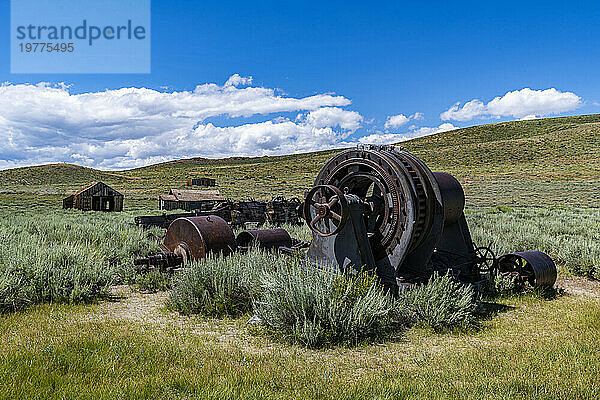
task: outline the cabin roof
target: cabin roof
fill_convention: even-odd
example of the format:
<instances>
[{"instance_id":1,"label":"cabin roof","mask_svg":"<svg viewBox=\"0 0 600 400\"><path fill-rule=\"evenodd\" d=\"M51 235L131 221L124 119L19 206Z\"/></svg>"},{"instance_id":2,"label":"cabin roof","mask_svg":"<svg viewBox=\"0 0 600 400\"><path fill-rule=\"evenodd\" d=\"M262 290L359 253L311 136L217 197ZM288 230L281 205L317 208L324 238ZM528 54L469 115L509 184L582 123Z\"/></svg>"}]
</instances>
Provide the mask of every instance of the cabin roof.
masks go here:
<instances>
[{"instance_id":1,"label":"cabin roof","mask_svg":"<svg viewBox=\"0 0 600 400\"><path fill-rule=\"evenodd\" d=\"M168 194L163 194L159 195L159 197L160 200L169 201L177 201L177 199L174 195Z\"/></svg>"},{"instance_id":2,"label":"cabin roof","mask_svg":"<svg viewBox=\"0 0 600 400\"><path fill-rule=\"evenodd\" d=\"M217 190L180 189L171 189L170 194L166 196L173 196L175 201L226 201L226 198ZM167 199L162 196L166 195L161 195L161 199L166 200L172 200L171 198Z\"/></svg>"},{"instance_id":3,"label":"cabin roof","mask_svg":"<svg viewBox=\"0 0 600 400\"><path fill-rule=\"evenodd\" d=\"M123 196L122 194L115 190L111 187L101 182L93 182L78 190L73 194L68 196L77 196L99 185L101 185L105 186L111 191L114 196Z\"/></svg>"}]
</instances>

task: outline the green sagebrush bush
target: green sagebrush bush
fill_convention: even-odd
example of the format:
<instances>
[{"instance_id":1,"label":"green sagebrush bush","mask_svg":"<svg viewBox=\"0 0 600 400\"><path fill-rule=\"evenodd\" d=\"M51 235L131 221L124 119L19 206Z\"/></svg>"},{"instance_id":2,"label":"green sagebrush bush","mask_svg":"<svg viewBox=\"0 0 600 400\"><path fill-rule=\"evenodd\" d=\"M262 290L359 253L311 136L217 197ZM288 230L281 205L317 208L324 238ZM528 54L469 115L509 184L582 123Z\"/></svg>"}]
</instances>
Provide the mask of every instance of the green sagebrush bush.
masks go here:
<instances>
[{"instance_id":1,"label":"green sagebrush bush","mask_svg":"<svg viewBox=\"0 0 600 400\"><path fill-rule=\"evenodd\" d=\"M175 276L169 301L170 307L184 314L198 313L210 316L235 316L253 311L268 331L309 347L320 347L343 343L353 345L358 343L379 340L414 323L423 322L438 330L459 327L473 327L475 323L475 296L471 289L453 281L447 276L434 276L428 283L406 291L396 298L386 294L376 277L366 272L353 275L308 266L304 260L299 258L285 258L253 248L247 254L234 254L228 257L213 256L190 264Z\"/></svg>"},{"instance_id":2,"label":"green sagebrush bush","mask_svg":"<svg viewBox=\"0 0 600 400\"><path fill-rule=\"evenodd\" d=\"M3 263L0 273L0 310L5 311L13 311L21 309L29 305L45 302L65 302L70 303L89 302L107 293L109 288L113 281L113 274L114 270L103 265L101 257L95 252L83 246L74 244L48 244L29 237L22 242L11 246L1 246L0 253Z\"/></svg>"},{"instance_id":3,"label":"green sagebrush bush","mask_svg":"<svg viewBox=\"0 0 600 400\"><path fill-rule=\"evenodd\" d=\"M127 282L143 292L157 293L156 292L168 290L171 286L171 273L167 272L163 272L156 269L143 272L139 271Z\"/></svg>"},{"instance_id":4,"label":"green sagebrush bush","mask_svg":"<svg viewBox=\"0 0 600 400\"><path fill-rule=\"evenodd\" d=\"M120 281L122 267L131 263L136 256L142 256L158 249L157 245L147 237L145 233L126 222L132 216L101 213L86 213L71 210L65 211L54 210L44 213L0 213L0 310L5 311L19 310L29 305L45 302L69 302L74 303L89 302L107 294L111 285Z\"/></svg>"},{"instance_id":5,"label":"green sagebrush bush","mask_svg":"<svg viewBox=\"0 0 600 400\"><path fill-rule=\"evenodd\" d=\"M508 296L521 293L525 290L524 284L519 280L517 276L507 275L497 272L492 274L488 277L486 285L482 289L482 295L489 298Z\"/></svg>"},{"instance_id":6,"label":"green sagebrush bush","mask_svg":"<svg viewBox=\"0 0 600 400\"><path fill-rule=\"evenodd\" d=\"M260 275L269 268L275 268L281 262L276 255L256 248L253 248L246 253L235 253L227 257L212 255L205 259L194 262L185 268L174 277L172 285L173 289L170 295L169 303L172 308L184 314L198 313L211 316L236 316L252 310L252 296L256 294L260 285Z\"/></svg>"},{"instance_id":7,"label":"green sagebrush bush","mask_svg":"<svg viewBox=\"0 0 600 400\"><path fill-rule=\"evenodd\" d=\"M256 314L267 327L309 347L317 347L338 343L354 344L362 341L378 339L388 333L393 324L394 300L385 294L375 278L365 272L355 275L343 275L330 270L310 268L301 259L290 260L279 268L263 272L258 295L255 299L254 306Z\"/></svg>"},{"instance_id":8,"label":"green sagebrush bush","mask_svg":"<svg viewBox=\"0 0 600 400\"><path fill-rule=\"evenodd\" d=\"M407 313L413 321L427 324L437 331L455 328L471 328L476 326L475 310L476 306L476 297L473 289L460 283L456 282L446 275L439 275L435 273L427 283L405 291L401 295L398 304L402 312Z\"/></svg>"}]
</instances>

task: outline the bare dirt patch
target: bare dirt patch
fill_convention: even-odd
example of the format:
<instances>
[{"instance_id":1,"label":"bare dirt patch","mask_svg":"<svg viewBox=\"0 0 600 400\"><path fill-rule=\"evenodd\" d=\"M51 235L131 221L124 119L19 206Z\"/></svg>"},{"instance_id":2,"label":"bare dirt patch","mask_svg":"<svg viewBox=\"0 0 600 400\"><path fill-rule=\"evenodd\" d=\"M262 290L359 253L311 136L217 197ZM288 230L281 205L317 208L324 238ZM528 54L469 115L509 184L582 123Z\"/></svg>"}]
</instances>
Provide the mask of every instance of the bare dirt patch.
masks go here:
<instances>
[{"instance_id":1,"label":"bare dirt patch","mask_svg":"<svg viewBox=\"0 0 600 400\"><path fill-rule=\"evenodd\" d=\"M106 322L131 322L149 326L156 329L157 334L171 329L182 330L201 336L209 341L226 342L239 340L243 333L239 328L240 322L235 320L203 318L199 316L184 316L167 308L168 292L149 293L137 291L126 285L113 286L111 293L113 299L101 302L88 316L92 320Z\"/></svg>"},{"instance_id":2,"label":"bare dirt patch","mask_svg":"<svg viewBox=\"0 0 600 400\"><path fill-rule=\"evenodd\" d=\"M565 289L567 293L577 296L584 297L600 298L600 282L595 281L591 281L585 278L577 277L573 277L559 276L556 285L557 287Z\"/></svg>"},{"instance_id":3,"label":"bare dirt patch","mask_svg":"<svg viewBox=\"0 0 600 400\"><path fill-rule=\"evenodd\" d=\"M111 300L102 302L98 308L96 317L100 319L119 321L121 320L157 324L165 323L169 320L168 312L165 307L168 296L168 292L146 293L132 290L130 286L123 285L112 287L111 294L113 297Z\"/></svg>"}]
</instances>

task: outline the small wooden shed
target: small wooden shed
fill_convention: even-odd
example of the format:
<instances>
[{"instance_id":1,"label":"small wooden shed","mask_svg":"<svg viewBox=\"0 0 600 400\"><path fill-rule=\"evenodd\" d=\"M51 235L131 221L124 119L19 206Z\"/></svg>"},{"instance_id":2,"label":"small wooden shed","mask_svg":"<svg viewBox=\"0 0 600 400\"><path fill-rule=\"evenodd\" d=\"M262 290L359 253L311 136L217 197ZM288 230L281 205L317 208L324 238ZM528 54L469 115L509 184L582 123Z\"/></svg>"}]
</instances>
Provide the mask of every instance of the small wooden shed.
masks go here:
<instances>
[{"instance_id":1,"label":"small wooden shed","mask_svg":"<svg viewBox=\"0 0 600 400\"><path fill-rule=\"evenodd\" d=\"M124 196L120 193L102 182L95 182L88 185L62 200L64 209L72 208L87 211L122 211L123 207L123 200Z\"/></svg>"},{"instance_id":2,"label":"small wooden shed","mask_svg":"<svg viewBox=\"0 0 600 400\"><path fill-rule=\"evenodd\" d=\"M203 186L212 187L216 186L216 180L211 178L202 177L200 178L192 178L187 180L187 186Z\"/></svg>"}]
</instances>

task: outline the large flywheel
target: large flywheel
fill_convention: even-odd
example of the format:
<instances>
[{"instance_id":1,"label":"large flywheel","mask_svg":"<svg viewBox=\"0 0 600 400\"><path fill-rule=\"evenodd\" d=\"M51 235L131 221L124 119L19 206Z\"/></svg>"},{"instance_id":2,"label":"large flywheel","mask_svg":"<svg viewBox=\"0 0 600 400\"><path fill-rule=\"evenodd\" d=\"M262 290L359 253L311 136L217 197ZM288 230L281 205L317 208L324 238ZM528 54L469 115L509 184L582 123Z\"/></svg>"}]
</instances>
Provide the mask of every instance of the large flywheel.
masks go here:
<instances>
[{"instance_id":1,"label":"large flywheel","mask_svg":"<svg viewBox=\"0 0 600 400\"><path fill-rule=\"evenodd\" d=\"M348 195L355 195L365 203L365 224L373 255L377 262L387 264L397 268L411 251L419 251L420 246L426 245L431 250L436 243L426 243L427 236L432 229L440 232L443 218L441 194L433 174L422 161L397 147L391 146L362 146L357 148L344 151L330 159L322 168L315 180L314 186L331 186ZM305 211L305 215L309 223L320 216L317 208L307 205ZM306 197L309 204L314 199Z\"/></svg>"}]
</instances>

